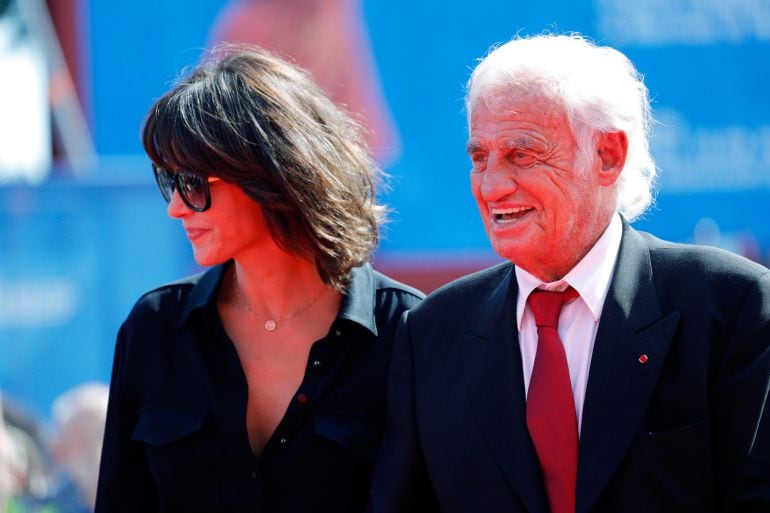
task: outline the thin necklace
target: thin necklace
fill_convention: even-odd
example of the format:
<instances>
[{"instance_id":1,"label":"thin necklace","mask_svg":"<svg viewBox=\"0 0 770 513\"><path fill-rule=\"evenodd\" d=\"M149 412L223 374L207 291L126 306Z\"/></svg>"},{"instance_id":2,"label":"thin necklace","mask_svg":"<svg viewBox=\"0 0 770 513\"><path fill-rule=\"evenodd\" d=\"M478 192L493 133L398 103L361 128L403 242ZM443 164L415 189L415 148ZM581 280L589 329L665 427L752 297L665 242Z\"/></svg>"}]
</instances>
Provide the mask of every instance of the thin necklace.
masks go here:
<instances>
[{"instance_id":1,"label":"thin necklace","mask_svg":"<svg viewBox=\"0 0 770 513\"><path fill-rule=\"evenodd\" d=\"M303 313L311 308L315 304L322 294L325 288L321 288L317 294L307 303L304 306L297 310L277 319L269 319L265 321L263 326L266 331L273 332L278 326L278 324L290 318ZM248 302L242 295L239 288L235 271L233 271L233 283L236 294L240 302L244 304L246 308L253 317L260 318L253 310Z\"/></svg>"}]
</instances>

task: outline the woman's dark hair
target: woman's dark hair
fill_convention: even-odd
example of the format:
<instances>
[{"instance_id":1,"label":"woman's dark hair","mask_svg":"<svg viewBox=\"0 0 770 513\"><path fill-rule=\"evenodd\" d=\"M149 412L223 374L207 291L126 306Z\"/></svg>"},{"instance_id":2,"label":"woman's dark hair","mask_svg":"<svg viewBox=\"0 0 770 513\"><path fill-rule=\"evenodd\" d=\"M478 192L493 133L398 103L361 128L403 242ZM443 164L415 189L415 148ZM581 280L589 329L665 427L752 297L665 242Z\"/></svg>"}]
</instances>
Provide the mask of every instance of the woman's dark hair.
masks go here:
<instances>
[{"instance_id":1,"label":"woman's dark hair","mask_svg":"<svg viewBox=\"0 0 770 513\"><path fill-rule=\"evenodd\" d=\"M342 291L348 282L351 269L368 261L378 242L378 227L385 217L386 207L376 204L375 189L383 176L371 159L361 136L361 128L347 113L333 103L303 70L263 50L252 47L226 45L217 47L185 78L155 103L148 112L142 135L144 149L155 164L173 171L185 169L203 176L213 175L239 186L247 195L260 204L273 238L285 250L314 261L323 281Z\"/></svg>"}]
</instances>

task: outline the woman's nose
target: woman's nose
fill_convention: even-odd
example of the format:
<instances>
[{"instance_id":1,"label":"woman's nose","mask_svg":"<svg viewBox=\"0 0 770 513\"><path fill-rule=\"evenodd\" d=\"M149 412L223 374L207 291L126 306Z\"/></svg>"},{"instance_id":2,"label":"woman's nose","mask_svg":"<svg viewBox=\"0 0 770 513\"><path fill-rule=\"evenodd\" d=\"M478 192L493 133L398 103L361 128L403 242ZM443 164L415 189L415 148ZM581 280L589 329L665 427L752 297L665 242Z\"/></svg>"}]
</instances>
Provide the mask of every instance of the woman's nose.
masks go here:
<instances>
[{"instance_id":1,"label":"woman's nose","mask_svg":"<svg viewBox=\"0 0 770 513\"><path fill-rule=\"evenodd\" d=\"M172 218L180 218L189 213L191 211L184 202L179 194L178 190L175 188L172 194L169 202L167 208L167 214Z\"/></svg>"}]
</instances>

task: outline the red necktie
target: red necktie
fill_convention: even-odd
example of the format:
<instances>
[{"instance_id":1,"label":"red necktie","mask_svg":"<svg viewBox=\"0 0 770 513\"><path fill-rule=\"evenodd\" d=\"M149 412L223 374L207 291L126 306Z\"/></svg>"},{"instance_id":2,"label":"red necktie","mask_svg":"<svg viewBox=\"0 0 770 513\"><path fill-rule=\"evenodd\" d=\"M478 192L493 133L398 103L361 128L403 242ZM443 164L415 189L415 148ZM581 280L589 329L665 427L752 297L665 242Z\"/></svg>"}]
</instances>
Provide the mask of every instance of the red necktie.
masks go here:
<instances>
[{"instance_id":1,"label":"red necktie","mask_svg":"<svg viewBox=\"0 0 770 513\"><path fill-rule=\"evenodd\" d=\"M538 329L538 345L528 391L526 411L527 424L540 464L552 513L575 513L575 503L578 449L577 419L568 365L563 345L558 333L558 322L562 305L578 296L577 292L571 287L563 292L536 290L531 293L528 300Z\"/></svg>"}]
</instances>

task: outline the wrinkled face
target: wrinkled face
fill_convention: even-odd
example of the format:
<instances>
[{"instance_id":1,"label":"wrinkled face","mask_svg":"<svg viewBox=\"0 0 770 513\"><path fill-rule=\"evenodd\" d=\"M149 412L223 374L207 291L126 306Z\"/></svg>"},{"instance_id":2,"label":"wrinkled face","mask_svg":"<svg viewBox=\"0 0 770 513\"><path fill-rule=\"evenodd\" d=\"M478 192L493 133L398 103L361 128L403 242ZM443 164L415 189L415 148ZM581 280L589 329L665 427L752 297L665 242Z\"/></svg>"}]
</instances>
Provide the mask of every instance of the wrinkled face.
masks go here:
<instances>
[{"instance_id":1,"label":"wrinkled face","mask_svg":"<svg viewBox=\"0 0 770 513\"><path fill-rule=\"evenodd\" d=\"M238 186L222 180L210 183L211 199L211 207L203 212L195 212L186 206L175 189L171 197L167 211L169 216L181 220L193 249L195 260L200 266L209 266L223 263L232 258L236 258L251 250L270 247L275 249L275 244L265 221L260 204L254 201Z\"/></svg>"},{"instance_id":2,"label":"wrinkled face","mask_svg":"<svg viewBox=\"0 0 770 513\"><path fill-rule=\"evenodd\" d=\"M577 147L563 110L544 97L524 93L507 97L499 96L476 100L471 112L468 152L472 161L471 187L487 233L495 252L545 281L559 280L587 253L606 227L614 208L614 193L600 183L601 160L597 157L582 172L576 168Z\"/></svg>"}]
</instances>

